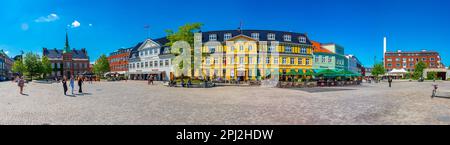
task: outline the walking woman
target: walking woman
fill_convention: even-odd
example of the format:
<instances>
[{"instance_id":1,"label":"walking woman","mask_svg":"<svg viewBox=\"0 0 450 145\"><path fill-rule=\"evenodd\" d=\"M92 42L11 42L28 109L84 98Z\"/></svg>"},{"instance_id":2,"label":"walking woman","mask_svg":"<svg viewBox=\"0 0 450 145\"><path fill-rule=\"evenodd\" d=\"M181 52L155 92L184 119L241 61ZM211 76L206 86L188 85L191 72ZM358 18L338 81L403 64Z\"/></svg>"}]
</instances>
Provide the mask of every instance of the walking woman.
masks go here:
<instances>
[{"instance_id":1,"label":"walking woman","mask_svg":"<svg viewBox=\"0 0 450 145\"><path fill-rule=\"evenodd\" d=\"M78 79L79 93L83 93L82 88L83 81L83 77L81 76L79 76Z\"/></svg>"},{"instance_id":2,"label":"walking woman","mask_svg":"<svg viewBox=\"0 0 450 145\"><path fill-rule=\"evenodd\" d=\"M25 80L24 80L23 76L19 78L17 82L18 82L18 85L20 89L20 94L23 95L24 95L23 90L25 84Z\"/></svg>"},{"instance_id":3,"label":"walking woman","mask_svg":"<svg viewBox=\"0 0 450 145\"><path fill-rule=\"evenodd\" d=\"M74 76L72 75L70 79L70 84L72 95L74 95Z\"/></svg>"},{"instance_id":4,"label":"walking woman","mask_svg":"<svg viewBox=\"0 0 450 145\"><path fill-rule=\"evenodd\" d=\"M65 75L62 80L63 87L64 91L64 95L68 96L67 95L68 88L67 85L67 78Z\"/></svg>"}]
</instances>

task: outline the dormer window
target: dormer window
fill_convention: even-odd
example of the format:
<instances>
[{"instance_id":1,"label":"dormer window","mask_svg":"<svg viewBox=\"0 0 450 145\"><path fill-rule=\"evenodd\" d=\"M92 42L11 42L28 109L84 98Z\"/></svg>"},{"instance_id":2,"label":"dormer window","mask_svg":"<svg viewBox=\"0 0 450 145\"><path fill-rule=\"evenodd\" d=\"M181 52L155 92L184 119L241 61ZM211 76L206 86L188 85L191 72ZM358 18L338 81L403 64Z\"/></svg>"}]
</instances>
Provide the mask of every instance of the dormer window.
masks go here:
<instances>
[{"instance_id":1,"label":"dormer window","mask_svg":"<svg viewBox=\"0 0 450 145\"><path fill-rule=\"evenodd\" d=\"M300 38L299 36L299 42L302 43L306 43L306 37L301 36Z\"/></svg>"},{"instance_id":2,"label":"dormer window","mask_svg":"<svg viewBox=\"0 0 450 145\"><path fill-rule=\"evenodd\" d=\"M209 36L209 40L212 41L216 41L217 39L217 35L215 34L210 34Z\"/></svg>"},{"instance_id":3,"label":"dormer window","mask_svg":"<svg viewBox=\"0 0 450 145\"><path fill-rule=\"evenodd\" d=\"M232 38L232 34L231 33L228 33L224 34L224 39L227 40L231 39Z\"/></svg>"},{"instance_id":4,"label":"dormer window","mask_svg":"<svg viewBox=\"0 0 450 145\"><path fill-rule=\"evenodd\" d=\"M254 39L259 40L259 33L251 33L251 37Z\"/></svg>"},{"instance_id":5,"label":"dormer window","mask_svg":"<svg viewBox=\"0 0 450 145\"><path fill-rule=\"evenodd\" d=\"M275 34L271 33L269 33L267 37L268 40L275 40Z\"/></svg>"},{"instance_id":6,"label":"dormer window","mask_svg":"<svg viewBox=\"0 0 450 145\"><path fill-rule=\"evenodd\" d=\"M284 41L291 41L291 35L284 35Z\"/></svg>"}]
</instances>

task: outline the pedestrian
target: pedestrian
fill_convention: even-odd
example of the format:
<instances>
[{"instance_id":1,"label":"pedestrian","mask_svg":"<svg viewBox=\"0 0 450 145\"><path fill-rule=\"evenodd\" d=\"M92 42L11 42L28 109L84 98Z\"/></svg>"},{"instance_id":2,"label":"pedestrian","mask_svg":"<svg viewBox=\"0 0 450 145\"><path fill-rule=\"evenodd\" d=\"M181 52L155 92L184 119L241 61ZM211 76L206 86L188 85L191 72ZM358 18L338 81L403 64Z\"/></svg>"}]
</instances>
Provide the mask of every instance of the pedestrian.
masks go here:
<instances>
[{"instance_id":1,"label":"pedestrian","mask_svg":"<svg viewBox=\"0 0 450 145\"><path fill-rule=\"evenodd\" d=\"M19 88L20 88L20 94L23 95L24 95L23 90L25 84L25 80L24 80L23 76L21 77L17 80Z\"/></svg>"},{"instance_id":2,"label":"pedestrian","mask_svg":"<svg viewBox=\"0 0 450 145\"><path fill-rule=\"evenodd\" d=\"M152 75L150 78L150 82L152 86L154 83L153 84L154 80L154 77Z\"/></svg>"},{"instance_id":3,"label":"pedestrian","mask_svg":"<svg viewBox=\"0 0 450 145\"><path fill-rule=\"evenodd\" d=\"M67 84L67 78L65 75L62 80L63 87L64 91L64 95L67 96L68 87Z\"/></svg>"},{"instance_id":4,"label":"pedestrian","mask_svg":"<svg viewBox=\"0 0 450 145\"><path fill-rule=\"evenodd\" d=\"M71 88L72 95L74 95L74 82L75 84L74 80L75 82L73 74L70 79L70 84L69 84Z\"/></svg>"},{"instance_id":5,"label":"pedestrian","mask_svg":"<svg viewBox=\"0 0 450 145\"><path fill-rule=\"evenodd\" d=\"M79 91L77 92L82 93L83 93L82 88L83 81L83 77L81 76L78 77L78 81Z\"/></svg>"},{"instance_id":6,"label":"pedestrian","mask_svg":"<svg viewBox=\"0 0 450 145\"><path fill-rule=\"evenodd\" d=\"M392 79L392 77L389 77L388 80L389 86L390 88L393 80Z\"/></svg>"},{"instance_id":7,"label":"pedestrian","mask_svg":"<svg viewBox=\"0 0 450 145\"><path fill-rule=\"evenodd\" d=\"M190 88L192 85L192 81L190 77L187 84L187 88Z\"/></svg>"}]
</instances>

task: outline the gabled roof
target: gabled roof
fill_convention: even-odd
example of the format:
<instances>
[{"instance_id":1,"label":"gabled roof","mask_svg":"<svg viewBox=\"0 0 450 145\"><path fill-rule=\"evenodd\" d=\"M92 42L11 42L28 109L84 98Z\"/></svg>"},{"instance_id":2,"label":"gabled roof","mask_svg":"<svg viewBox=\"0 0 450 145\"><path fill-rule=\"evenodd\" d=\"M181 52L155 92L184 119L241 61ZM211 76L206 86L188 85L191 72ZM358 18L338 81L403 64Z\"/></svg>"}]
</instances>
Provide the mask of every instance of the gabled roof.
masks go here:
<instances>
[{"instance_id":1,"label":"gabled roof","mask_svg":"<svg viewBox=\"0 0 450 145\"><path fill-rule=\"evenodd\" d=\"M275 41L283 42L288 43L310 44L311 44L311 42L309 38L308 38L306 34L291 32L280 31L268 30L241 30L243 31L235 30L222 30L220 31L212 31L202 32L203 35L202 40L204 42L208 42L209 40L209 35L212 34L216 34L217 36L217 41L221 42L225 42L224 35L228 33L232 34L232 37L237 36L242 34L243 35L250 37L252 33L258 33L259 35L259 41L271 41L273 40L268 40L267 37L269 33L275 34ZM287 35L291 35L291 41L285 41L284 39L284 35ZM299 36L306 37L306 43L300 43L299 38L301 37Z\"/></svg>"},{"instance_id":2,"label":"gabled roof","mask_svg":"<svg viewBox=\"0 0 450 145\"><path fill-rule=\"evenodd\" d=\"M43 56L47 56L48 58L55 59L62 59L63 54L64 50L60 49L45 49L44 47ZM74 49L72 50L71 51L73 60L74 59L87 59L89 58L86 51L84 49L80 50Z\"/></svg>"},{"instance_id":3,"label":"gabled roof","mask_svg":"<svg viewBox=\"0 0 450 145\"><path fill-rule=\"evenodd\" d=\"M333 52L329 51L329 50L322 47L318 47L320 48L315 48L314 51L314 53L326 53L333 54Z\"/></svg>"}]
</instances>

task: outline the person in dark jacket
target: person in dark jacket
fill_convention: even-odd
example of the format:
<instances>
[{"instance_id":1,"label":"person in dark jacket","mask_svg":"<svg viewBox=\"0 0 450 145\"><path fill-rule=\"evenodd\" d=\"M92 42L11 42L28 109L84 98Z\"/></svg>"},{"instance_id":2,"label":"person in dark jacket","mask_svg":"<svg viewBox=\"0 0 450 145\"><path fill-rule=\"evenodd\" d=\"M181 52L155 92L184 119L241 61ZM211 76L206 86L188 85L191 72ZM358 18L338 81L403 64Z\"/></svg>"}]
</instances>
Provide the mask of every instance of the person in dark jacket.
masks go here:
<instances>
[{"instance_id":1,"label":"person in dark jacket","mask_svg":"<svg viewBox=\"0 0 450 145\"><path fill-rule=\"evenodd\" d=\"M79 77L78 78L78 83L79 89L79 93L83 93L82 89L83 79L81 76Z\"/></svg>"},{"instance_id":2,"label":"person in dark jacket","mask_svg":"<svg viewBox=\"0 0 450 145\"><path fill-rule=\"evenodd\" d=\"M391 85L393 80L392 81L392 77L389 77L388 79L389 87L393 86Z\"/></svg>"},{"instance_id":3,"label":"person in dark jacket","mask_svg":"<svg viewBox=\"0 0 450 145\"><path fill-rule=\"evenodd\" d=\"M67 95L68 88L67 83L67 78L65 75L64 78L62 80L63 87L64 91L64 95L68 96Z\"/></svg>"}]
</instances>

